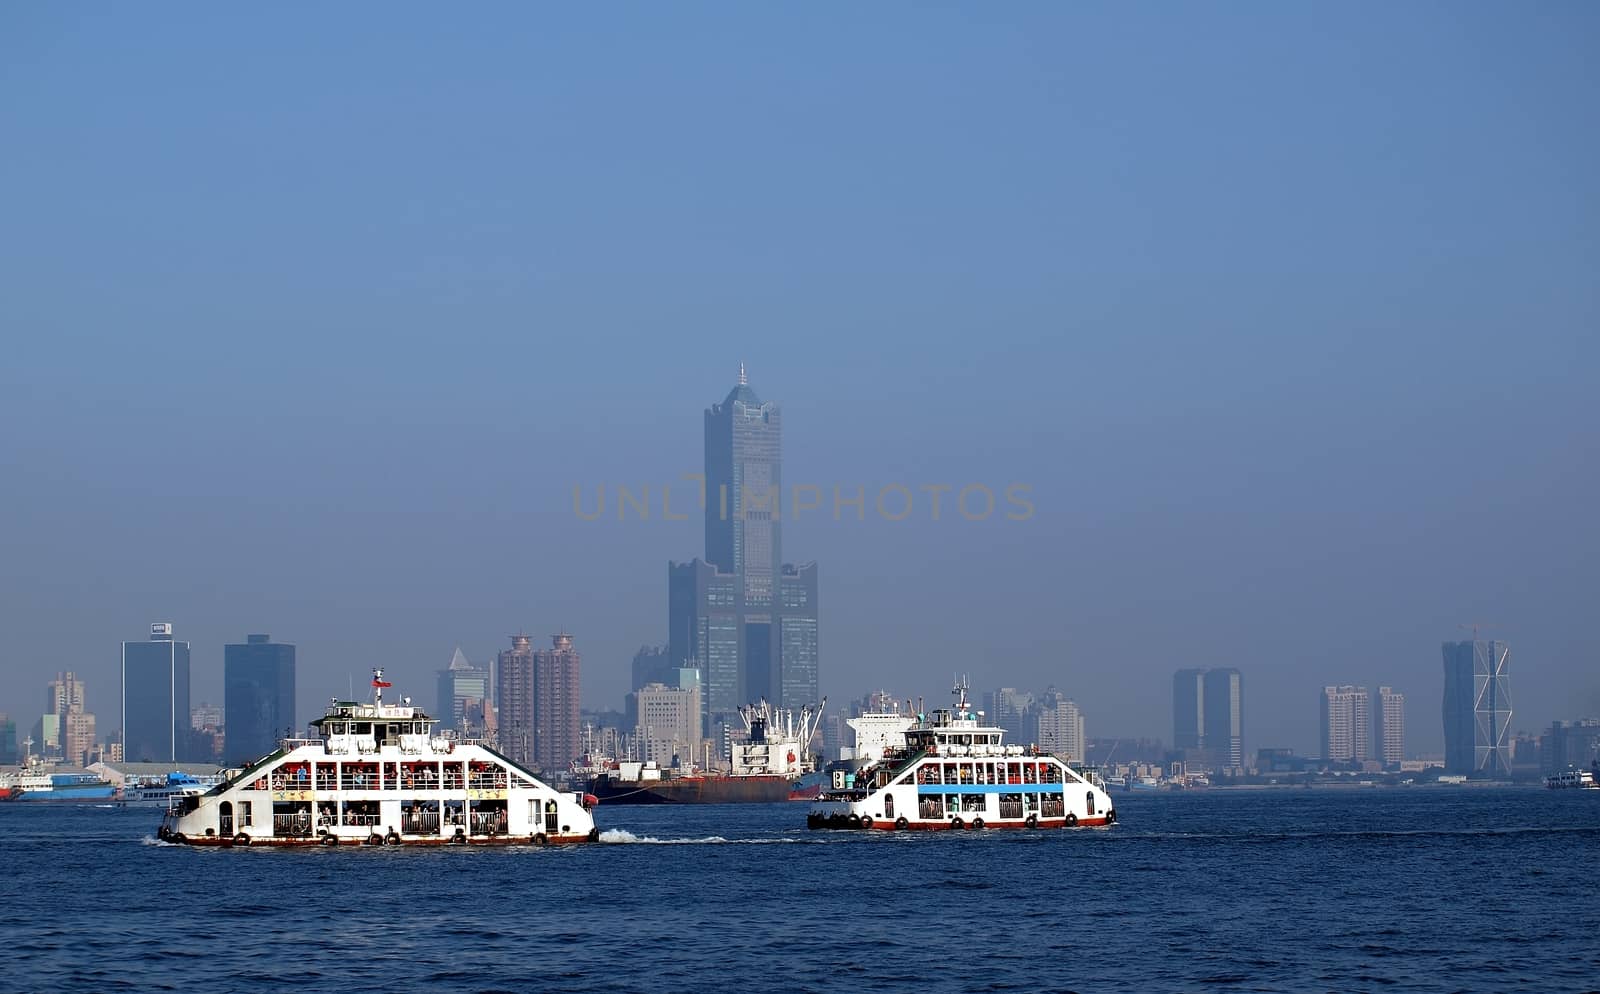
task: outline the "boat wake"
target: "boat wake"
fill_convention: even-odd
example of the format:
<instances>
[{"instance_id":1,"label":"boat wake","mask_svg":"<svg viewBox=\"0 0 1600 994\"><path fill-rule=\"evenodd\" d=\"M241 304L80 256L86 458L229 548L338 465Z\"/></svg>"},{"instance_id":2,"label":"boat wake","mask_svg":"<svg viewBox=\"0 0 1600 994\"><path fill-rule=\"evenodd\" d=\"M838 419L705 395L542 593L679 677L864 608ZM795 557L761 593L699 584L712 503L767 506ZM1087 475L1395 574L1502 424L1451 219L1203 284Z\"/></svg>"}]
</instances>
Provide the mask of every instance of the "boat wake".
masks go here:
<instances>
[{"instance_id":1,"label":"boat wake","mask_svg":"<svg viewBox=\"0 0 1600 994\"><path fill-rule=\"evenodd\" d=\"M177 844L158 839L152 836L145 836L140 839L140 845L160 847L176 847Z\"/></svg>"},{"instance_id":2,"label":"boat wake","mask_svg":"<svg viewBox=\"0 0 1600 994\"><path fill-rule=\"evenodd\" d=\"M682 845L715 844L768 844L798 842L800 839L780 838L729 839L721 836L710 836L698 838L677 838L665 839L652 836L639 836L624 829L611 829L600 832L599 841L606 844Z\"/></svg>"}]
</instances>

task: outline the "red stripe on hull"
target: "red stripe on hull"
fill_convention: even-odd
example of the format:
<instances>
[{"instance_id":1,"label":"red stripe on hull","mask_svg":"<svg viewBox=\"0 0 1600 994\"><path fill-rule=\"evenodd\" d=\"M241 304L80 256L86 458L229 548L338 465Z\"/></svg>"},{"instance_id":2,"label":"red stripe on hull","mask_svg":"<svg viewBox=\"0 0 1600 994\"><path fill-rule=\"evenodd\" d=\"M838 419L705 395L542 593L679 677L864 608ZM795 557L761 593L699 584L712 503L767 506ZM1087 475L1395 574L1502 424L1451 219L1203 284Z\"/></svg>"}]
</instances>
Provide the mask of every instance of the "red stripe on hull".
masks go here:
<instances>
[{"instance_id":1,"label":"red stripe on hull","mask_svg":"<svg viewBox=\"0 0 1600 994\"><path fill-rule=\"evenodd\" d=\"M231 848L345 848L364 846L370 848L380 848L360 839L343 839L332 845L317 839L252 838L248 846L238 845L232 838L202 837L181 840L165 839L173 844L198 847ZM508 846L512 845L535 846L539 845L526 836L494 836L490 837L472 837L458 843L446 838L405 838L392 846L386 844L380 847L401 847L424 846L430 847L461 846ZM587 836L578 835L548 837L544 845L565 845L590 841Z\"/></svg>"},{"instance_id":2,"label":"red stripe on hull","mask_svg":"<svg viewBox=\"0 0 1600 994\"><path fill-rule=\"evenodd\" d=\"M985 821L982 830L974 828L969 824L961 826L961 831L1020 830L1061 830L1069 828L1104 827L1112 823L1104 816L1080 819L1074 826L1068 826L1064 819L1042 819L1031 829L1023 822L995 822ZM852 831L861 830L886 831L954 831L958 828L950 821L911 821L903 828L897 828L893 822L874 819L870 826L821 826L818 830Z\"/></svg>"}]
</instances>

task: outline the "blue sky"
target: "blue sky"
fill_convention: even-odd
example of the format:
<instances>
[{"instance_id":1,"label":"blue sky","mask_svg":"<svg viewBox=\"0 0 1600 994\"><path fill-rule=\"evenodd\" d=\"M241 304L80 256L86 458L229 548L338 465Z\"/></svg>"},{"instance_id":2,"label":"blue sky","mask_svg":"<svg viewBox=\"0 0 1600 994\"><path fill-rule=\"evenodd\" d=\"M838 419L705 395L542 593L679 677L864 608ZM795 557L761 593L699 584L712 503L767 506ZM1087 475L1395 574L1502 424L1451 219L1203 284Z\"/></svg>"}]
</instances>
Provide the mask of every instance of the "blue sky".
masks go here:
<instances>
[{"instance_id":1,"label":"blue sky","mask_svg":"<svg viewBox=\"0 0 1600 994\"><path fill-rule=\"evenodd\" d=\"M0 425L0 614L10 635L0 677L0 709L29 714L57 668L87 674L93 710L114 713L117 643L167 619L195 644L196 699L220 697L221 645L260 630L300 645L303 710L380 663L425 697L456 644L482 660L518 629L575 633L590 702L620 702L633 649L665 638L665 561L701 552L699 523L575 520L570 488L668 483L700 468L701 409L726 394L743 360L759 393L784 405L787 483L1030 486L1037 512L1026 522L804 518L786 527L785 554L821 562L823 686L836 702L870 688L937 696L958 669L982 686L1059 684L1084 705L1090 733L1170 737L1170 672L1183 665L1236 665L1246 673L1246 744L1316 751L1316 690L1325 683L1391 684L1406 692L1413 749L1439 749L1440 643L1473 621L1512 643L1518 728L1600 712L1591 616L1596 599L1597 155L1597 12L1586 4L1245 4L1184 7L880 5L865 8L620 5L586 12L520 5L83 8L13 5L0 12Z\"/></svg>"}]
</instances>

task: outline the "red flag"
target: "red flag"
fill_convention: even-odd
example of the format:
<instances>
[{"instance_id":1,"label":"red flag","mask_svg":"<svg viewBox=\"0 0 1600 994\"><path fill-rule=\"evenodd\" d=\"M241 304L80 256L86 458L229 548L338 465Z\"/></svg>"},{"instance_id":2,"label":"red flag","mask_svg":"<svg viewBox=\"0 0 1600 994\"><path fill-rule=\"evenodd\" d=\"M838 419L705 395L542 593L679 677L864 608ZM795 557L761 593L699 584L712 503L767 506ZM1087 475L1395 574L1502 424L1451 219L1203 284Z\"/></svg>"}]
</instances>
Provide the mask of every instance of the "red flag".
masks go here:
<instances>
[{"instance_id":1,"label":"red flag","mask_svg":"<svg viewBox=\"0 0 1600 994\"><path fill-rule=\"evenodd\" d=\"M391 682L381 680L375 677L372 682L372 686L376 688L388 688L392 686Z\"/></svg>"}]
</instances>

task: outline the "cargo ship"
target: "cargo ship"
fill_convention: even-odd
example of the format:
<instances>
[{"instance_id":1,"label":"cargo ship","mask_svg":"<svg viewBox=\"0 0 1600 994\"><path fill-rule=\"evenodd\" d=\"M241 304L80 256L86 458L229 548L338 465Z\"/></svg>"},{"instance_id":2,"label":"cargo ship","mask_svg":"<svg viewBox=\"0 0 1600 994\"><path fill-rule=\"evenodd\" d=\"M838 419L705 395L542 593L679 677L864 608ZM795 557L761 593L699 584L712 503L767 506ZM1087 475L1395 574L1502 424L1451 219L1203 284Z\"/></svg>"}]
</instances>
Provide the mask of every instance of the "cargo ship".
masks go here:
<instances>
[{"instance_id":1,"label":"cargo ship","mask_svg":"<svg viewBox=\"0 0 1600 994\"><path fill-rule=\"evenodd\" d=\"M599 837L589 810L591 798L554 789L512 760L476 740L459 740L436 732L437 721L403 698L402 705L384 704L381 691L391 685L374 670L372 703L333 700L324 716L313 722L318 738L282 740L278 749L201 795L185 794L173 798L157 834L163 841L196 846L243 847L554 844L593 841Z\"/></svg>"},{"instance_id":2,"label":"cargo ship","mask_svg":"<svg viewBox=\"0 0 1600 994\"><path fill-rule=\"evenodd\" d=\"M817 800L832 781L832 773L841 770L851 774L879 760L887 753L905 749L905 733L915 722L908 700L904 714L898 708L898 704L890 705L882 710L865 712L844 722L854 733L854 746L842 749L840 758L817 770L807 773L793 783L789 799L795 801Z\"/></svg>"},{"instance_id":3,"label":"cargo ship","mask_svg":"<svg viewBox=\"0 0 1600 994\"><path fill-rule=\"evenodd\" d=\"M792 709L774 708L765 701L738 709L747 729L744 739L731 745L731 772L663 769L654 761L623 761L614 763L591 778L586 791L604 804L676 804L761 803L787 801L797 783L816 768L806 750L817 731L825 698L821 705L803 707L797 716Z\"/></svg>"},{"instance_id":4,"label":"cargo ship","mask_svg":"<svg viewBox=\"0 0 1600 994\"><path fill-rule=\"evenodd\" d=\"M0 799L16 802L84 802L107 801L114 799L117 789L115 785L94 774L85 772L59 773L47 773L37 757L32 757L20 772L8 776L0 785Z\"/></svg>"}]
</instances>

